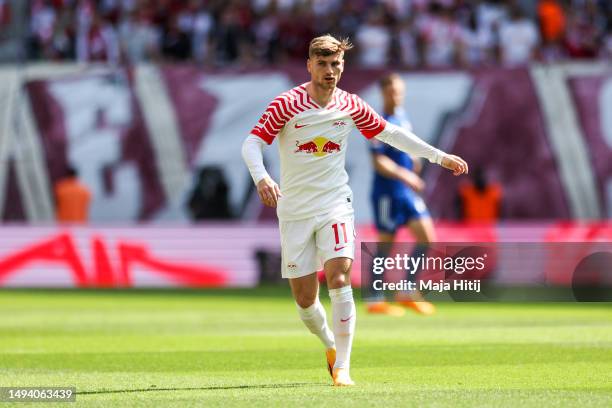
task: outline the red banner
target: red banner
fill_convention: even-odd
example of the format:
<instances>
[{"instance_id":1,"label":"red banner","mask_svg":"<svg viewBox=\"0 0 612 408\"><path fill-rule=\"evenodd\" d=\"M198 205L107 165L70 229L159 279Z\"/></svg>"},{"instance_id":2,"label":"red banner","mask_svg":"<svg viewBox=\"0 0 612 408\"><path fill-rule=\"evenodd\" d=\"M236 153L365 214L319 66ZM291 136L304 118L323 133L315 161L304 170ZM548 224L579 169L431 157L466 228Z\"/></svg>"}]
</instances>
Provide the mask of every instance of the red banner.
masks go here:
<instances>
[{"instance_id":1,"label":"red banner","mask_svg":"<svg viewBox=\"0 0 612 408\"><path fill-rule=\"evenodd\" d=\"M217 223L192 227L43 227L5 226L0 231L0 287L249 287L257 285L265 272L258 258L261 253L268 253L272 258L280 256L280 244L277 226L272 223L260 225L241 225L233 223ZM593 224L513 224L499 226L446 223L436 224L440 242L512 242L535 243L562 242L612 242L612 227L611 223ZM514 282L518 279L537 284L537 276L532 276L527 269L517 276L516 262L511 256L498 260L499 278L502 282ZM355 259L353 270L360 271L361 242L376 242L376 231L370 226L358 227ZM562 273L549 278L562 285L567 283L567 275ZM398 242L412 242L412 237L404 231L398 235ZM271 274L279 276L280 265L270 264ZM542 257L542 263L555 259L555 252ZM352 273L354 285L360 285L360 274ZM583 256L581 246L577 245L576 260ZM572 258L572 254L566 254L565 259Z\"/></svg>"}]
</instances>

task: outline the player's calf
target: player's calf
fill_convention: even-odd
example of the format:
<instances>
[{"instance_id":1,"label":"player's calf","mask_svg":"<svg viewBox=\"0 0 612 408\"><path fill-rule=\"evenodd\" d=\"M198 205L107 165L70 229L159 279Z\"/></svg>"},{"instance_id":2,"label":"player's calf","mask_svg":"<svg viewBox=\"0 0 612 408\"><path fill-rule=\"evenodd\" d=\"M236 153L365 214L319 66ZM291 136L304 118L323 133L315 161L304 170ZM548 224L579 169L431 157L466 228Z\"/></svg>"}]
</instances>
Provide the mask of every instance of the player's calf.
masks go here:
<instances>
[{"instance_id":1,"label":"player's calf","mask_svg":"<svg viewBox=\"0 0 612 408\"><path fill-rule=\"evenodd\" d=\"M329 292L332 304L332 329L335 337L337 353L334 368L344 368L348 369L350 365L350 357L352 346L352 342L355 329L356 315L356 310L351 286L343 286L345 287L334 289L330 289Z\"/></svg>"},{"instance_id":2,"label":"player's calf","mask_svg":"<svg viewBox=\"0 0 612 408\"><path fill-rule=\"evenodd\" d=\"M314 302L308 308L302 308L298 303L298 312L301 319L310 332L316 335L327 349L332 349L335 347L334 336L327 323L325 310L324 309L318 298L316 298Z\"/></svg>"}]
</instances>

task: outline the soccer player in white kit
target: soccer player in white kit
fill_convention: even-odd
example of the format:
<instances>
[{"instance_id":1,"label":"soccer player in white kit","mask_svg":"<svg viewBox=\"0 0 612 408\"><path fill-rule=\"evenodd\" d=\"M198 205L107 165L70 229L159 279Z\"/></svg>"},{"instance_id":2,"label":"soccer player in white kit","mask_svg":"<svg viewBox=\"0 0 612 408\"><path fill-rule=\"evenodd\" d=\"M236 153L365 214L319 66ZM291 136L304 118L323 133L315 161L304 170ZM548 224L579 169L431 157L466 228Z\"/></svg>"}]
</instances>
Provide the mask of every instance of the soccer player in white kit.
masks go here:
<instances>
[{"instance_id":1,"label":"soccer player in white kit","mask_svg":"<svg viewBox=\"0 0 612 408\"><path fill-rule=\"evenodd\" d=\"M344 68L344 52L352 48L350 42L327 35L315 38L310 42L307 68L312 80L280 95L272 101L243 144L242 154L264 204L276 208L280 226L282 257L282 276L288 279L301 319L309 330L319 338L325 347L328 367L335 386L354 385L349 373L351 347L355 329L356 313L350 281L350 274L354 253L355 234L351 192L345 167L345 158L349 132L355 127L368 139L376 138L416 157L422 157L453 171L456 176L468 172L468 166L464 160L436 149L406 130L388 123L357 96L336 88ZM271 143L278 138L281 170L280 186L273 181L264 167L262 149ZM325 311L318 297L319 287L316 272L323 267L332 305L331 330L328 325Z\"/></svg>"}]
</instances>

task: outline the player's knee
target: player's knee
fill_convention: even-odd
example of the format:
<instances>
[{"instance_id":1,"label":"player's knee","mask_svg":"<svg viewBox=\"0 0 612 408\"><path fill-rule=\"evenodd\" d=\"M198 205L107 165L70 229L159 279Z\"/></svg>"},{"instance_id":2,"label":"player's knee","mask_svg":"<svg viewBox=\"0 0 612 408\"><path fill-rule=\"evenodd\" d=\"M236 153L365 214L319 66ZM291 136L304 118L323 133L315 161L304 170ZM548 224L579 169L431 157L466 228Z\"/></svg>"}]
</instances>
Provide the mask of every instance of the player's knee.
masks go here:
<instances>
[{"instance_id":1,"label":"player's knee","mask_svg":"<svg viewBox=\"0 0 612 408\"><path fill-rule=\"evenodd\" d=\"M300 308L305 309L311 306L315 303L316 299L316 293L315 295L307 294L296 294L295 299L296 302Z\"/></svg>"},{"instance_id":2,"label":"player's knee","mask_svg":"<svg viewBox=\"0 0 612 408\"><path fill-rule=\"evenodd\" d=\"M339 271L335 273L332 273L330 277L328 279L328 287L331 288L340 288L346 286L350 284L349 276L348 273L344 273L343 271Z\"/></svg>"}]
</instances>

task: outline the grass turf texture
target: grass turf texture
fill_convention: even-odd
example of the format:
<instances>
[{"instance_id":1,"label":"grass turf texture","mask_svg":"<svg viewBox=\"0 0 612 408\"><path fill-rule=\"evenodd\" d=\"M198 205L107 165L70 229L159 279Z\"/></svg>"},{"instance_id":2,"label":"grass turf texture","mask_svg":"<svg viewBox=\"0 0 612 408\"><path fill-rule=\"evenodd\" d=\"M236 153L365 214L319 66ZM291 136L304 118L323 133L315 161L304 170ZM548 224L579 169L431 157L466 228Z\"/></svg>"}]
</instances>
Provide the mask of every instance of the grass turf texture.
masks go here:
<instances>
[{"instance_id":1,"label":"grass turf texture","mask_svg":"<svg viewBox=\"0 0 612 408\"><path fill-rule=\"evenodd\" d=\"M435 316L423 317L409 313L403 318L367 315L360 304L351 371L358 387L338 389L330 386L321 344L302 326L286 287L249 290L199 291L0 291L0 386L77 386L77 406L167 406L178 407L201 406L382 406L612 406L612 307L608 304L495 304L441 303ZM324 301L329 314L329 303Z\"/></svg>"}]
</instances>

